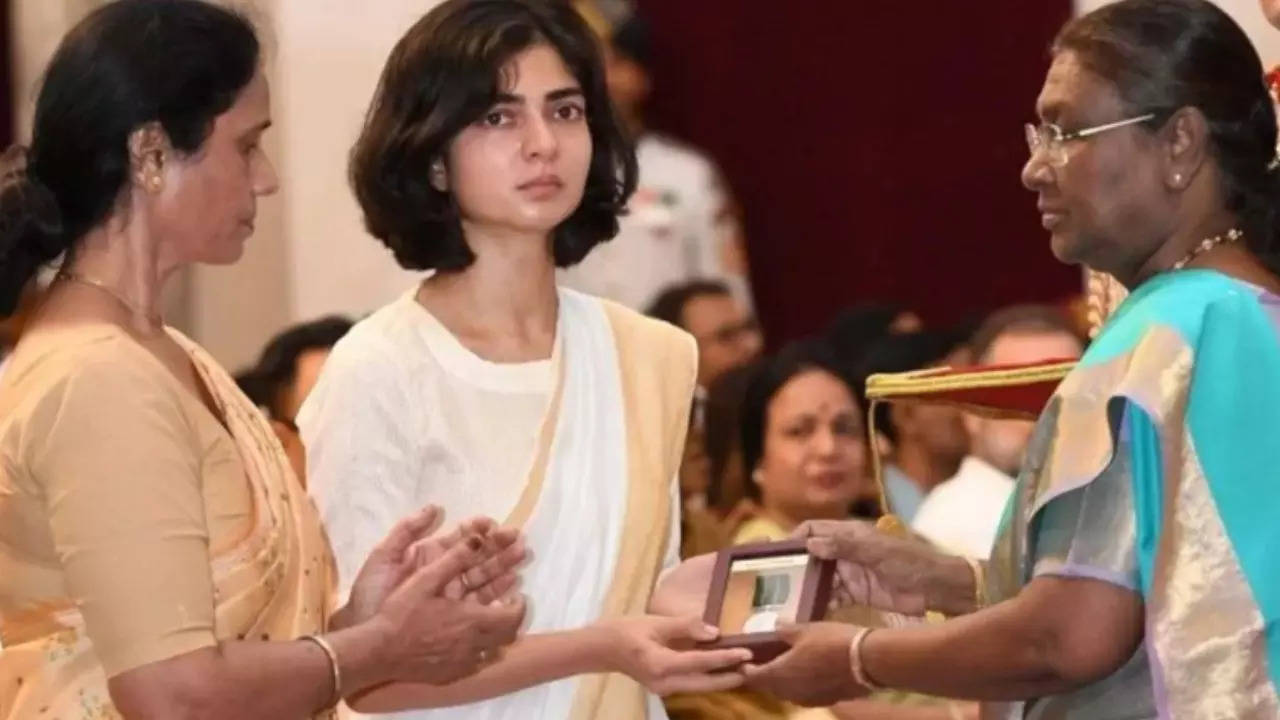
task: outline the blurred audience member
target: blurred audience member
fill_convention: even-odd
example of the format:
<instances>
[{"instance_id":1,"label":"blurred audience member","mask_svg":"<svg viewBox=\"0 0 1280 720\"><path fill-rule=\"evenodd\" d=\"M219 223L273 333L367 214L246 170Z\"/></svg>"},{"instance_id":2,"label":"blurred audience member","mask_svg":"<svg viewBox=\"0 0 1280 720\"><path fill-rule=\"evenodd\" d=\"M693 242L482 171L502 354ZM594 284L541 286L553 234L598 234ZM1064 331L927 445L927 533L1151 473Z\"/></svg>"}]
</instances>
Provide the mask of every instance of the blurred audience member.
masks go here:
<instances>
[{"instance_id":1,"label":"blurred audience member","mask_svg":"<svg viewBox=\"0 0 1280 720\"><path fill-rule=\"evenodd\" d=\"M289 458L299 480L305 484L305 454L295 421L299 408L315 384L331 349L352 327L351 320L338 316L330 316L288 328L269 341L256 365L236 376L236 382L247 396L266 413Z\"/></svg>"},{"instance_id":2,"label":"blurred audience member","mask_svg":"<svg viewBox=\"0 0 1280 720\"><path fill-rule=\"evenodd\" d=\"M841 374L829 349L813 342L791 346L761 364L747 387L742 410L741 443L744 467L751 469L746 491L751 501L739 516L732 535L735 544L755 539L779 540L787 537L802 521L847 518L858 499L869 494L864 420L852 384Z\"/></svg>"},{"instance_id":3,"label":"blurred audience member","mask_svg":"<svg viewBox=\"0 0 1280 720\"><path fill-rule=\"evenodd\" d=\"M7 317L0 318L0 374L2 374L10 354L39 303L44 291L37 280L32 280L23 291L18 301L17 307L13 314Z\"/></svg>"},{"instance_id":4,"label":"blurred audience member","mask_svg":"<svg viewBox=\"0 0 1280 720\"><path fill-rule=\"evenodd\" d=\"M971 438L971 450L955 476L934 488L925 499L913 521L913 529L947 552L983 559L989 555L1034 426L1033 421L997 419L966 412L962 418ZM1011 307L993 314L974 336L970 348L978 365L1018 365L1050 360L1077 359L1083 351L1083 344L1062 312L1047 306L1026 305Z\"/></svg>"},{"instance_id":5,"label":"blurred audience member","mask_svg":"<svg viewBox=\"0 0 1280 720\"><path fill-rule=\"evenodd\" d=\"M698 385L703 391L725 372L748 363L758 356L763 346L763 338L756 320L743 302L735 298L726 284L717 280L692 280L669 287L661 292L647 310L647 314L682 328L696 338L699 352Z\"/></svg>"},{"instance_id":6,"label":"blurred audience member","mask_svg":"<svg viewBox=\"0 0 1280 720\"><path fill-rule=\"evenodd\" d=\"M613 103L636 144L640 183L628 204L628 214L619 218L620 231L613 240L596 248L583 262L560 273L564 284L639 309L651 303L661 288L693 278L708 277L724 280L741 301L750 304L748 271L739 213L714 163L698 150L651 131L644 122L644 110L651 93L649 28L641 18L634 16L616 27L605 46L607 80Z\"/></svg>"},{"instance_id":7,"label":"blurred audience member","mask_svg":"<svg viewBox=\"0 0 1280 720\"><path fill-rule=\"evenodd\" d=\"M741 414L747 386L758 369L756 362L725 371L708 387L705 401L703 430L705 451L708 457L709 479L707 490L707 506L724 518L746 497L747 474L744 469L741 445Z\"/></svg>"},{"instance_id":8,"label":"blurred audience member","mask_svg":"<svg viewBox=\"0 0 1280 720\"><path fill-rule=\"evenodd\" d=\"M923 330L923 322L916 313L891 303L868 302L843 309L828 326L823 335L826 342L831 348L842 368L854 376L862 366L866 354L873 345L886 335L915 333Z\"/></svg>"},{"instance_id":9,"label":"blurred audience member","mask_svg":"<svg viewBox=\"0 0 1280 720\"><path fill-rule=\"evenodd\" d=\"M1273 26L1280 28L1280 0L1260 0L1260 4L1264 13Z\"/></svg>"},{"instance_id":10,"label":"blurred audience member","mask_svg":"<svg viewBox=\"0 0 1280 720\"><path fill-rule=\"evenodd\" d=\"M909 525L925 495L936 486L954 475L969 450L969 437L960 411L952 406L896 403L879 405L876 409L876 427L884 445L875 449L883 458L883 478L891 511ZM969 363L969 353L957 332L919 332L885 335L867 351L860 375L864 378L872 374L905 372L935 366L961 366Z\"/></svg>"}]
</instances>

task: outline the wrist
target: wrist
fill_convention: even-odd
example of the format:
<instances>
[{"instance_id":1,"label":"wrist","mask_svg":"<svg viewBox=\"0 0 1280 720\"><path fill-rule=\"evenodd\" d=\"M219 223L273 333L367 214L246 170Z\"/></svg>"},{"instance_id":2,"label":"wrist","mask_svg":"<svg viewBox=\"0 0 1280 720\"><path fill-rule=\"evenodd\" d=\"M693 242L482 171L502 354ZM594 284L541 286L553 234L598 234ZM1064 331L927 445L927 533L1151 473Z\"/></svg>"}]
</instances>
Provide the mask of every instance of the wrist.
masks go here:
<instances>
[{"instance_id":1,"label":"wrist","mask_svg":"<svg viewBox=\"0 0 1280 720\"><path fill-rule=\"evenodd\" d=\"M389 629L381 619L376 616L368 621L325 634L338 659L340 672L343 680L343 695L348 696L373 686L397 679L400 674L401 659L397 651L399 644L395 642L396 634Z\"/></svg>"},{"instance_id":2,"label":"wrist","mask_svg":"<svg viewBox=\"0 0 1280 720\"><path fill-rule=\"evenodd\" d=\"M585 664L589 666L583 671L588 672L625 673L625 661L628 638L617 621L599 621L580 630L583 635L581 645L584 649Z\"/></svg>"}]
</instances>

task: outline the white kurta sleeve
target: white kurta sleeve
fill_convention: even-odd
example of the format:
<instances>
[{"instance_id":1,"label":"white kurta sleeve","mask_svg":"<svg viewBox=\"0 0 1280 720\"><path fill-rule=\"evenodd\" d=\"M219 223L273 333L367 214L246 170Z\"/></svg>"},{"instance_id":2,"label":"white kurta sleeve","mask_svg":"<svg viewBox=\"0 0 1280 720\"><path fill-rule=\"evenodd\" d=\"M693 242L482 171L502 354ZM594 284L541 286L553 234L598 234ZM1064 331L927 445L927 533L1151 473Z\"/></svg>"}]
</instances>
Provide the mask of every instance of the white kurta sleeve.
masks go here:
<instances>
[{"instance_id":1,"label":"white kurta sleeve","mask_svg":"<svg viewBox=\"0 0 1280 720\"><path fill-rule=\"evenodd\" d=\"M317 505L332 546L338 569L339 599L345 603L355 577L367 557L395 523L415 510L416 469L421 467L411 421L417 414L404 411L405 403L413 402L404 390L406 383L390 348L384 348L370 335L348 337L334 348L315 387L299 413L298 422L307 453L307 488Z\"/></svg>"}]
</instances>

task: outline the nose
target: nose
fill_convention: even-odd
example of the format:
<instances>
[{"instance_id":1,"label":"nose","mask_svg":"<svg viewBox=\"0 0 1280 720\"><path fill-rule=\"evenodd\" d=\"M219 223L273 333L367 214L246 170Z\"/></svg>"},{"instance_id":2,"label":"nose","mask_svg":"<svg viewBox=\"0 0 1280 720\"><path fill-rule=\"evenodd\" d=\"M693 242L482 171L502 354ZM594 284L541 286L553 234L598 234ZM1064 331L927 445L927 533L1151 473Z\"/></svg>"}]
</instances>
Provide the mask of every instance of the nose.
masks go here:
<instances>
[{"instance_id":1,"label":"nose","mask_svg":"<svg viewBox=\"0 0 1280 720\"><path fill-rule=\"evenodd\" d=\"M814 433L812 447L814 452L821 457L832 457L837 453L838 445L836 434L833 429L826 427Z\"/></svg>"},{"instance_id":2,"label":"nose","mask_svg":"<svg viewBox=\"0 0 1280 720\"><path fill-rule=\"evenodd\" d=\"M259 196L268 196L277 192L279 188L279 178L277 172L272 163L265 155L260 153L256 166L253 180L254 186L254 195Z\"/></svg>"},{"instance_id":3,"label":"nose","mask_svg":"<svg viewBox=\"0 0 1280 720\"><path fill-rule=\"evenodd\" d=\"M531 120L526 123L522 149L526 158L530 160L547 160L554 159L558 151L558 139L548 120L540 115L534 114Z\"/></svg>"},{"instance_id":4,"label":"nose","mask_svg":"<svg viewBox=\"0 0 1280 720\"><path fill-rule=\"evenodd\" d=\"M1031 191L1036 192L1051 184L1053 180L1052 170L1040 151L1033 151L1022 168L1020 176L1023 186Z\"/></svg>"}]
</instances>

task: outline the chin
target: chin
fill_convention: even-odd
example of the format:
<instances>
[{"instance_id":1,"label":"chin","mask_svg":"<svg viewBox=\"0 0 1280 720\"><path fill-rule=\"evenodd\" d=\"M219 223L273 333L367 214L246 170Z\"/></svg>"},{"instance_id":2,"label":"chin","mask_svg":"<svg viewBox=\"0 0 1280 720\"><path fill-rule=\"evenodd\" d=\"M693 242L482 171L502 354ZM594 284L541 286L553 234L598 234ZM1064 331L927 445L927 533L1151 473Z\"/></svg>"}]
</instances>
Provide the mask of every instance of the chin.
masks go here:
<instances>
[{"instance_id":1,"label":"chin","mask_svg":"<svg viewBox=\"0 0 1280 720\"><path fill-rule=\"evenodd\" d=\"M1069 235L1056 232L1051 234L1050 243L1051 250L1056 259L1063 264L1072 265L1082 264L1082 259L1078 239Z\"/></svg>"}]
</instances>

